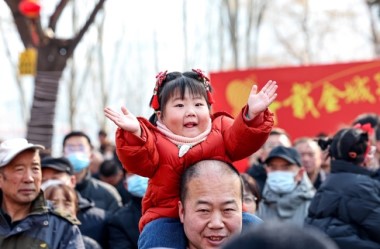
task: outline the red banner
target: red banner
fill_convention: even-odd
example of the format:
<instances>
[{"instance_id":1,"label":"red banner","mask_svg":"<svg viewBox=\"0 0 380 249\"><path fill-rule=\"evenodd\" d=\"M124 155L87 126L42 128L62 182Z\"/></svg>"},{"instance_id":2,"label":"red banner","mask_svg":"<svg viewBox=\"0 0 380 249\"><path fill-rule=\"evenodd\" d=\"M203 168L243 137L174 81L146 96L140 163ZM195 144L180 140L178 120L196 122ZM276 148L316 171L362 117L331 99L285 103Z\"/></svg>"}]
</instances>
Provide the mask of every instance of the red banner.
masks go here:
<instances>
[{"instance_id":1,"label":"red banner","mask_svg":"<svg viewBox=\"0 0 380 249\"><path fill-rule=\"evenodd\" d=\"M337 64L329 65L316 65L312 66L254 69L241 71L219 72L210 73L210 77L214 91L214 100L213 111L226 111L235 116L246 103L252 85L257 84L260 89L269 80L275 80L278 84L278 98L271 104L270 109L275 115L275 126L285 129L291 136L293 140L299 137L306 136L313 137L321 133L332 134L344 125L350 125L354 118L361 113L368 112L380 113L380 61L376 61ZM247 167L241 163L246 164L246 160L237 164L241 172Z\"/></svg>"}]
</instances>

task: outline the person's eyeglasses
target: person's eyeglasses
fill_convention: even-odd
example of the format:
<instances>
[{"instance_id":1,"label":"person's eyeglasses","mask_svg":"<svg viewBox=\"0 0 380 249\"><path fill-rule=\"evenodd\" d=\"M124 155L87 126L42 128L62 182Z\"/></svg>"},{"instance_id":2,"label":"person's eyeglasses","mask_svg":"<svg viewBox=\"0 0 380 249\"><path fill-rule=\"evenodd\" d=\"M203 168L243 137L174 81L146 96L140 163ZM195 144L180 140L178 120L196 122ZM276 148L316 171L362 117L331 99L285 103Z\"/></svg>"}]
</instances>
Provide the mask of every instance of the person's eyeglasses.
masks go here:
<instances>
[{"instance_id":1,"label":"person's eyeglasses","mask_svg":"<svg viewBox=\"0 0 380 249\"><path fill-rule=\"evenodd\" d=\"M75 152L86 152L86 149L84 145L66 145L64 148L64 150L65 154L69 154Z\"/></svg>"},{"instance_id":2,"label":"person's eyeglasses","mask_svg":"<svg viewBox=\"0 0 380 249\"><path fill-rule=\"evenodd\" d=\"M248 196L244 196L243 198L243 202L248 203L256 202L257 201L257 197L252 195Z\"/></svg>"}]
</instances>

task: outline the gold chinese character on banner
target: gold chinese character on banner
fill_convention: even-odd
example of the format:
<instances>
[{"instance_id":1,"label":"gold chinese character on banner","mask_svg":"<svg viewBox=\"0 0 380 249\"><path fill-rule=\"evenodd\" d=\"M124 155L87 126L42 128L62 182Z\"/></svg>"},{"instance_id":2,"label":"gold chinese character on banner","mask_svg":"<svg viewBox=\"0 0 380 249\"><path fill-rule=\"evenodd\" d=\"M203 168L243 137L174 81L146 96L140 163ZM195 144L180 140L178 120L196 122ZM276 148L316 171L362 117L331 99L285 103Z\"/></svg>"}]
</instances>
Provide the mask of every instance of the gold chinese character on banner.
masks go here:
<instances>
[{"instance_id":1,"label":"gold chinese character on banner","mask_svg":"<svg viewBox=\"0 0 380 249\"><path fill-rule=\"evenodd\" d=\"M37 52L38 51L34 48L27 48L26 50L20 53L19 58L19 74L22 75L35 75L36 73Z\"/></svg>"}]
</instances>

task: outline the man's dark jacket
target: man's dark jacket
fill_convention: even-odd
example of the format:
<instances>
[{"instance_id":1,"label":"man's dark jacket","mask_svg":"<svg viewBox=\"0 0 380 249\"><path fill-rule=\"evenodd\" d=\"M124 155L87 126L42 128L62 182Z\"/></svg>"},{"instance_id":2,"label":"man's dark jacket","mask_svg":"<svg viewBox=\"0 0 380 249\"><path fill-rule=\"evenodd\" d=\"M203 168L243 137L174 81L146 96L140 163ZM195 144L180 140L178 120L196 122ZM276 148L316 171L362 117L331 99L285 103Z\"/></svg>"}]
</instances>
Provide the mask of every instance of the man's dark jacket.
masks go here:
<instances>
[{"instance_id":1,"label":"man's dark jacket","mask_svg":"<svg viewBox=\"0 0 380 249\"><path fill-rule=\"evenodd\" d=\"M310 206L306 223L317 227L323 231L336 242L341 249L349 248L360 249L380 249L380 182L372 177L372 172L364 168L345 161L337 160L331 160L331 173L320 187L317 192Z\"/></svg>"}]
</instances>

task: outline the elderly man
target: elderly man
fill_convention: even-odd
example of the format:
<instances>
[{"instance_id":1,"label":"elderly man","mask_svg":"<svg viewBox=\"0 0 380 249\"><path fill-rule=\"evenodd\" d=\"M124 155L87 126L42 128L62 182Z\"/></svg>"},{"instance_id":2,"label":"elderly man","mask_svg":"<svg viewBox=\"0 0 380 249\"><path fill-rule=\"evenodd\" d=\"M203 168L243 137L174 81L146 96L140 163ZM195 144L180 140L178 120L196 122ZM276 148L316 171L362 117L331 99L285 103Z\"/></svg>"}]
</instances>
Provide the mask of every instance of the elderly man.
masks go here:
<instances>
[{"instance_id":1,"label":"elderly man","mask_svg":"<svg viewBox=\"0 0 380 249\"><path fill-rule=\"evenodd\" d=\"M7 140L0 144L0 205L0 248L58 248L62 249L67 248L84 248L83 240L79 229L68 220L54 213L47 204L40 189L41 183L41 168L39 152L44 146L28 143L27 139L18 138Z\"/></svg>"},{"instance_id":2,"label":"elderly man","mask_svg":"<svg viewBox=\"0 0 380 249\"><path fill-rule=\"evenodd\" d=\"M294 142L294 148L297 150L301 157L301 161L302 165L305 169L308 176L311 181L316 189L318 189L327 176L327 174L322 168L323 156L322 151L318 144L314 138L307 137L303 137L298 139Z\"/></svg>"},{"instance_id":3,"label":"elderly man","mask_svg":"<svg viewBox=\"0 0 380 249\"><path fill-rule=\"evenodd\" d=\"M213 160L205 160L197 163L186 170L182 177L181 182L179 209L180 219L184 226L184 230L188 240L188 249L197 249L220 248L223 243L228 240L230 236L240 233L242 229L242 204L243 186L238 172L230 165L224 162Z\"/></svg>"}]
</instances>

